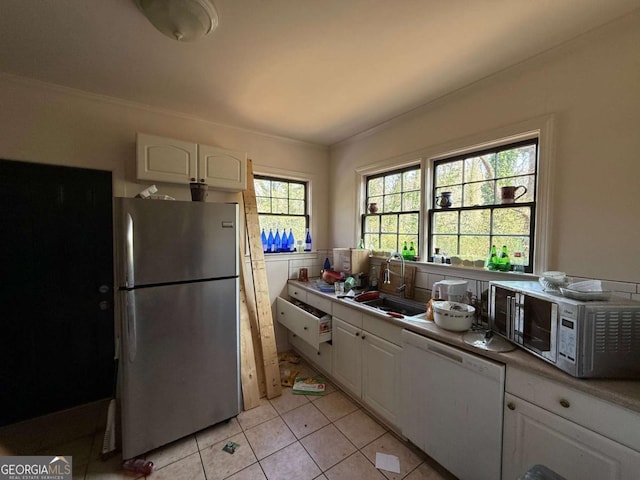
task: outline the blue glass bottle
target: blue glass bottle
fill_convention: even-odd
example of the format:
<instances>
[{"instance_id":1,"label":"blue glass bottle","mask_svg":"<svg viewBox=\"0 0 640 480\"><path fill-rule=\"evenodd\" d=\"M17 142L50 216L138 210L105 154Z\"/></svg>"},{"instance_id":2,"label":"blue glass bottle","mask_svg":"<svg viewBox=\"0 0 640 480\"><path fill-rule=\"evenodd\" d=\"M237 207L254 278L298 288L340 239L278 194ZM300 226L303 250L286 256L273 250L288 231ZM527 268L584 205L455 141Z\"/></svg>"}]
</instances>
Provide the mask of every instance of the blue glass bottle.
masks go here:
<instances>
[{"instance_id":1,"label":"blue glass bottle","mask_svg":"<svg viewBox=\"0 0 640 480\"><path fill-rule=\"evenodd\" d=\"M272 229L270 229L267 241L267 251L268 253L272 253L274 250L274 238L273 234Z\"/></svg>"},{"instance_id":2,"label":"blue glass bottle","mask_svg":"<svg viewBox=\"0 0 640 480\"><path fill-rule=\"evenodd\" d=\"M304 251L311 251L312 249L312 241L310 233L308 227L306 230L305 244L304 247Z\"/></svg>"},{"instance_id":3,"label":"blue glass bottle","mask_svg":"<svg viewBox=\"0 0 640 480\"><path fill-rule=\"evenodd\" d=\"M291 228L290 229L288 239L288 249L290 252L294 252L296 247L295 243L295 239Z\"/></svg>"},{"instance_id":4,"label":"blue glass bottle","mask_svg":"<svg viewBox=\"0 0 640 480\"><path fill-rule=\"evenodd\" d=\"M281 252L288 252L289 250L289 239L285 229L283 229L281 245Z\"/></svg>"},{"instance_id":5,"label":"blue glass bottle","mask_svg":"<svg viewBox=\"0 0 640 480\"><path fill-rule=\"evenodd\" d=\"M276 252L280 252L281 250L282 244L282 240L279 231L279 229L276 229L276 232L274 242L274 251Z\"/></svg>"},{"instance_id":6,"label":"blue glass bottle","mask_svg":"<svg viewBox=\"0 0 640 480\"><path fill-rule=\"evenodd\" d=\"M261 240L262 244L263 252L267 252L267 247L268 243L267 236L266 236L264 228L262 228L261 236Z\"/></svg>"}]
</instances>

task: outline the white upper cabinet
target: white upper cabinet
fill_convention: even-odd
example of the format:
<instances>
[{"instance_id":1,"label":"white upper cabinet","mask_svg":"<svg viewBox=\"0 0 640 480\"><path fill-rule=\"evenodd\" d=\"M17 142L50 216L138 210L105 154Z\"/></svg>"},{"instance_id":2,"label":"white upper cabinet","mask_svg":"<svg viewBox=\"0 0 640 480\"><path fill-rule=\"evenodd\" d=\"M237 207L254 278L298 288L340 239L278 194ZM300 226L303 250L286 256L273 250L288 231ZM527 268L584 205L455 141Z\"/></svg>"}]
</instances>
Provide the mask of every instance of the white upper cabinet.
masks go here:
<instances>
[{"instance_id":1,"label":"white upper cabinet","mask_svg":"<svg viewBox=\"0 0 640 480\"><path fill-rule=\"evenodd\" d=\"M198 165L199 179L203 179L211 188L223 190L238 191L246 190L246 176L247 156L245 152L233 151L210 146L198 145Z\"/></svg>"},{"instance_id":2,"label":"white upper cabinet","mask_svg":"<svg viewBox=\"0 0 640 480\"><path fill-rule=\"evenodd\" d=\"M146 134L138 133L137 138L137 178L141 180L185 184L195 181L206 183L212 189L231 191L241 191L246 189L246 174L247 156L245 152L234 151L211 146L203 145Z\"/></svg>"},{"instance_id":3,"label":"white upper cabinet","mask_svg":"<svg viewBox=\"0 0 640 480\"><path fill-rule=\"evenodd\" d=\"M197 155L198 149L196 144L173 139L139 133L137 137L137 176L139 180L147 180L170 183L188 183L197 177Z\"/></svg>"}]
</instances>

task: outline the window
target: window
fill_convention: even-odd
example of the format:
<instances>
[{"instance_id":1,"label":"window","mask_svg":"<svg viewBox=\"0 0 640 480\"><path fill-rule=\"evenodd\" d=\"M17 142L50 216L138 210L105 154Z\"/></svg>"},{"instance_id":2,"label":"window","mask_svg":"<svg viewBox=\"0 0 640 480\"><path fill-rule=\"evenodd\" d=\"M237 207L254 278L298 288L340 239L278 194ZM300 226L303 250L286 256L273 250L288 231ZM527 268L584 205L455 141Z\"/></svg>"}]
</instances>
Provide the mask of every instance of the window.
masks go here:
<instances>
[{"instance_id":1,"label":"window","mask_svg":"<svg viewBox=\"0 0 640 480\"><path fill-rule=\"evenodd\" d=\"M260 226L267 234L271 231L274 236L279 232L280 236L285 230L292 233L296 242L304 242L306 229L309 224L307 186L305 182L279 178L255 175L254 180L257 207L259 215Z\"/></svg>"},{"instance_id":2,"label":"window","mask_svg":"<svg viewBox=\"0 0 640 480\"><path fill-rule=\"evenodd\" d=\"M420 234L421 176L421 169L419 165L409 167L366 177L366 212L362 217L362 233L365 246L375 250L396 251L400 252L405 241L409 244L413 241L416 252L420 252Z\"/></svg>"},{"instance_id":3,"label":"window","mask_svg":"<svg viewBox=\"0 0 640 480\"><path fill-rule=\"evenodd\" d=\"M438 248L449 256L457 256L463 261L473 261L487 258L492 245L496 245L499 253L503 245L507 247L513 265L519 252L526 272L533 272L533 259L536 200L538 138L434 161L433 170L432 208L429 212L429 253ZM515 187L515 198L509 203L500 196L504 187Z\"/></svg>"}]
</instances>

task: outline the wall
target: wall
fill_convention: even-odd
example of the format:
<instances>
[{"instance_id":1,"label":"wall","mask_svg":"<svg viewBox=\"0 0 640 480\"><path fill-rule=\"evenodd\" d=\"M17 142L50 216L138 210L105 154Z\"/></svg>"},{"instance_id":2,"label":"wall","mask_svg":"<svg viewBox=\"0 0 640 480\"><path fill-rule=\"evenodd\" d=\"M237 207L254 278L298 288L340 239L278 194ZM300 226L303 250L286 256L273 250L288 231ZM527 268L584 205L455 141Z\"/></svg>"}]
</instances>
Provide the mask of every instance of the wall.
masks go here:
<instances>
[{"instance_id":1,"label":"wall","mask_svg":"<svg viewBox=\"0 0 640 480\"><path fill-rule=\"evenodd\" d=\"M547 269L565 271L574 276L640 283L640 204L638 197L640 173L638 126L640 122L640 13L636 11L622 19L586 34L563 46L538 56L415 110L382 126L333 146L331 150L333 198L340 198L340 203L332 206L332 238L335 245L351 245L357 236L357 225L347 230L343 225L352 225L359 212L356 195L340 195L340 192L354 192L358 184L356 175L343 174L372 164L393 165L397 158L443 153L443 148L462 139L482 137L483 133L545 115L552 115L555 152L551 206L550 248Z\"/></svg>"},{"instance_id":2,"label":"wall","mask_svg":"<svg viewBox=\"0 0 640 480\"><path fill-rule=\"evenodd\" d=\"M246 152L253 161L253 168L255 173L275 173L310 179L314 197L312 208L312 229L315 245L321 248L328 245L328 210L322 207L328 202L328 151L324 147L218 125L182 115L16 77L0 74L0 158L108 170L113 172L114 196L133 196L149 184L136 184L135 159L135 144L138 131ZM159 193L170 195L180 200L191 200L188 187L158 184ZM240 201L240 195L209 191L208 201Z\"/></svg>"}]
</instances>

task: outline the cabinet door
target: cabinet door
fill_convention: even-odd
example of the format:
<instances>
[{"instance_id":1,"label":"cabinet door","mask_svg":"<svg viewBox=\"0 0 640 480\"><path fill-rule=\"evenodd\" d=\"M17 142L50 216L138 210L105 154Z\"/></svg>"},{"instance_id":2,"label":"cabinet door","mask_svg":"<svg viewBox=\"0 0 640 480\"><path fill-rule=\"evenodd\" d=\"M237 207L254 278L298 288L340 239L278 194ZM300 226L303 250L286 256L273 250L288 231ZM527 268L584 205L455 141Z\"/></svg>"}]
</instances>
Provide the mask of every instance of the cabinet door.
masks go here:
<instances>
[{"instance_id":1,"label":"cabinet door","mask_svg":"<svg viewBox=\"0 0 640 480\"><path fill-rule=\"evenodd\" d=\"M401 348L368 332L363 332L361 336L363 345L362 360L363 373L362 384L362 399L380 415L393 424L397 426L400 401L401 359L402 352Z\"/></svg>"},{"instance_id":2,"label":"cabinet door","mask_svg":"<svg viewBox=\"0 0 640 480\"><path fill-rule=\"evenodd\" d=\"M361 397L362 375L362 360L361 355L362 349L361 330L335 317L334 316L332 333L333 345L333 374L337 382L357 397Z\"/></svg>"},{"instance_id":3,"label":"cabinet door","mask_svg":"<svg viewBox=\"0 0 640 480\"><path fill-rule=\"evenodd\" d=\"M211 146L199 145L198 152L198 176L212 188L220 190L237 191L241 191L246 189L246 174L247 156L245 152L233 151Z\"/></svg>"},{"instance_id":4,"label":"cabinet door","mask_svg":"<svg viewBox=\"0 0 640 480\"><path fill-rule=\"evenodd\" d=\"M137 136L137 179L142 180L148 180L162 182L187 184L197 177L197 144L140 133Z\"/></svg>"},{"instance_id":5,"label":"cabinet door","mask_svg":"<svg viewBox=\"0 0 640 480\"><path fill-rule=\"evenodd\" d=\"M640 468L640 453L539 407L507 393L505 397L502 476L504 480L518 478L534 465L542 464L568 479L630 480L637 479Z\"/></svg>"}]
</instances>

